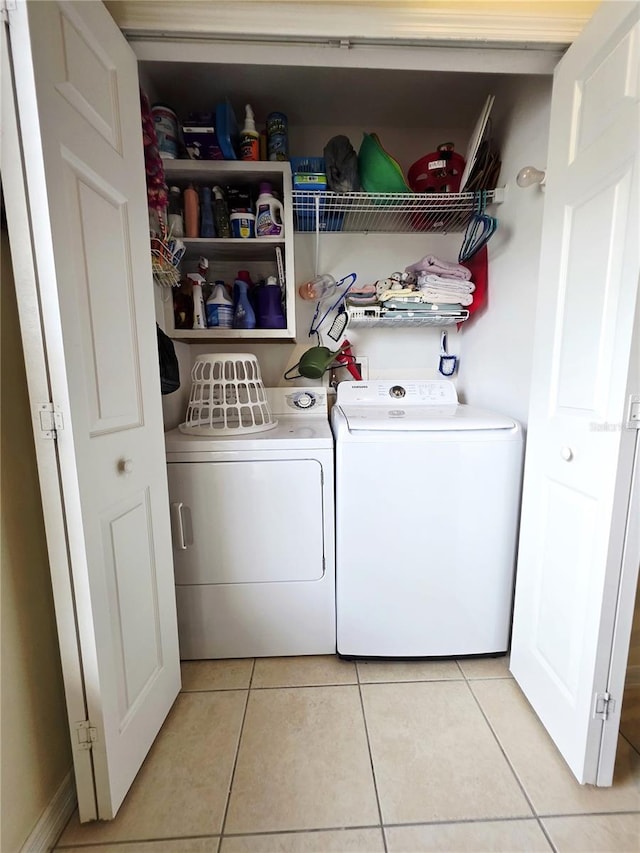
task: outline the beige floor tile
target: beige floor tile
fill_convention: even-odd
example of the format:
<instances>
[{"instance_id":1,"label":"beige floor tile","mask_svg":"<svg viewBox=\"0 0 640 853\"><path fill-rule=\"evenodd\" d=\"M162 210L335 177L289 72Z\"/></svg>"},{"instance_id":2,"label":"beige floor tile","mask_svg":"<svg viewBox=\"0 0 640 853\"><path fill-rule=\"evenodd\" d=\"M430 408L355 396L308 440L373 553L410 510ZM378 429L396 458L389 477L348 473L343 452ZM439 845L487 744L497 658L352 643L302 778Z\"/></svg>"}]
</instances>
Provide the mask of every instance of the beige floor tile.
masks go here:
<instances>
[{"instance_id":1,"label":"beige floor tile","mask_svg":"<svg viewBox=\"0 0 640 853\"><path fill-rule=\"evenodd\" d=\"M253 664L253 658L245 659L187 661L181 662L182 688L183 692L216 690L245 689L249 688Z\"/></svg>"},{"instance_id":2,"label":"beige floor tile","mask_svg":"<svg viewBox=\"0 0 640 853\"><path fill-rule=\"evenodd\" d=\"M343 684L357 684L355 665L351 662L342 660L333 654L325 656L312 656L269 658L259 658L256 662L252 684L253 688L338 685Z\"/></svg>"},{"instance_id":3,"label":"beige floor tile","mask_svg":"<svg viewBox=\"0 0 640 853\"><path fill-rule=\"evenodd\" d=\"M619 742L613 788L601 788L578 784L514 680L470 681L470 686L477 697L510 761L529 796L537 813L541 815L631 811L640 809L640 756L621 738Z\"/></svg>"},{"instance_id":4,"label":"beige floor tile","mask_svg":"<svg viewBox=\"0 0 640 853\"><path fill-rule=\"evenodd\" d=\"M462 675L455 661L445 660L447 661L358 661L357 665L360 683L402 682L461 679Z\"/></svg>"},{"instance_id":5,"label":"beige floor tile","mask_svg":"<svg viewBox=\"0 0 640 853\"><path fill-rule=\"evenodd\" d=\"M180 694L115 820L81 825L75 815L61 836L59 845L104 843L118 841L172 838L184 836L214 835L220 832L247 695L246 691Z\"/></svg>"},{"instance_id":6,"label":"beige floor tile","mask_svg":"<svg viewBox=\"0 0 640 853\"><path fill-rule=\"evenodd\" d=\"M224 837L220 853L384 853L384 846L381 829L362 829L352 830L347 829L334 831L302 832L283 834Z\"/></svg>"},{"instance_id":7,"label":"beige floor tile","mask_svg":"<svg viewBox=\"0 0 640 853\"><path fill-rule=\"evenodd\" d=\"M574 817L546 818L543 823L558 853L636 853L640 848L640 814L611 814L609 815L594 815Z\"/></svg>"},{"instance_id":8,"label":"beige floor tile","mask_svg":"<svg viewBox=\"0 0 640 853\"><path fill-rule=\"evenodd\" d=\"M485 658L463 659L457 661L465 677L469 679L486 678L512 678L511 673L509 671L509 656L505 656L498 658Z\"/></svg>"},{"instance_id":9,"label":"beige floor tile","mask_svg":"<svg viewBox=\"0 0 640 853\"><path fill-rule=\"evenodd\" d=\"M627 686L624 691L620 727L620 731L636 750L640 752L640 685L635 684Z\"/></svg>"},{"instance_id":10,"label":"beige floor tile","mask_svg":"<svg viewBox=\"0 0 640 853\"><path fill-rule=\"evenodd\" d=\"M384 823L393 823L531 816L531 810L465 682L422 682L424 683L362 685L362 691L376 779Z\"/></svg>"},{"instance_id":11,"label":"beige floor tile","mask_svg":"<svg viewBox=\"0 0 640 853\"><path fill-rule=\"evenodd\" d=\"M420 826L387 828L385 831L389 853L470 853L548 853L552 850L536 820L522 820L436 824Z\"/></svg>"},{"instance_id":12,"label":"beige floor tile","mask_svg":"<svg viewBox=\"0 0 640 853\"><path fill-rule=\"evenodd\" d=\"M218 853L219 837L211 837L209 838L184 838L161 841L135 842L111 844L87 845L58 847L54 848L54 853L100 853Z\"/></svg>"},{"instance_id":13,"label":"beige floor tile","mask_svg":"<svg viewBox=\"0 0 640 853\"><path fill-rule=\"evenodd\" d=\"M251 691L230 799L225 832L235 834L289 830L376 825L379 819L358 686L339 686Z\"/></svg>"}]
</instances>

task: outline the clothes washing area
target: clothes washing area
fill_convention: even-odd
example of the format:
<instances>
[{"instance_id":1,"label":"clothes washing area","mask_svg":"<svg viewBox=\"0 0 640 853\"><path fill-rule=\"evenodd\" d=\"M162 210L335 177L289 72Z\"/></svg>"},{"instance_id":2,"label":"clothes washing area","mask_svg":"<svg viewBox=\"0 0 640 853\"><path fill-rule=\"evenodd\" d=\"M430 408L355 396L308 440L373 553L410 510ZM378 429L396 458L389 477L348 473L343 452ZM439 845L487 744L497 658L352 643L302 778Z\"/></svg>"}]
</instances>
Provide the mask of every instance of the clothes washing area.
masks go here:
<instances>
[{"instance_id":1,"label":"clothes washing area","mask_svg":"<svg viewBox=\"0 0 640 853\"><path fill-rule=\"evenodd\" d=\"M284 375L316 340L306 338L314 303L297 300L297 287L326 272L338 281L355 269L360 283L372 285L430 255L453 263L458 257L472 203L451 191L441 204L464 201L466 208L443 221L441 209L384 211L380 196L337 200L317 191L311 228L295 194L291 162L166 160L166 179L183 193L191 183L259 190L266 182L281 199L283 232L270 237L186 237L181 270L194 275L203 256L217 281L234 282L242 269L253 282L274 278L281 288L284 326L188 328L161 285L151 288L145 169L140 142L139 82L152 100L194 113L229 99L238 113L250 102L258 125L274 110L289 116L289 156L319 156L330 139L344 134L358 150L364 134L375 135L408 177L409 167L450 139L465 153L488 94L495 95L491 132L501 151L499 225L490 245L487 303L474 317L447 316L450 352L461 356L455 382L458 400L526 424L527 442L511 664L515 676L579 780L610 785L638 564L638 541L626 519L638 516L634 469L638 393L634 330L637 300L637 113L638 107L637 4L610 4L561 62L562 49L549 44L542 50L431 44L375 25L361 40L355 11L339 39L308 11L307 30L286 41L282 20L241 19L238 3L209 32L167 29L164 21L123 24L129 45L100 4L36 4L9 10L17 110L22 131L11 155L24 169L2 172L13 251L25 255L35 272L17 287L25 342L46 365L30 383L43 492L47 522L65 678L69 678L69 717L94 729L102 748L73 755L77 774L102 793L82 793L81 819L114 815L177 694L180 684L171 530L179 551L217 547L195 536L217 513L202 482L184 499L176 492L171 522L163 429L170 432L186 419L192 366L207 352L255 354L266 388L308 392L309 379L285 387ZM438 379L442 323L398 322L379 305L353 307L347 336L373 380L409 382ZM323 414L323 437L313 448L276 444L279 427L246 438L171 436L169 472L212 466L223 483L228 469L256 471L283 462L288 471L317 471L332 452ZM269 584L257 569L258 555L247 550L235 595L293 590L320 589L317 567L322 535L326 559L330 532L317 526L305 530L318 547L306 568L291 564ZM155 318L176 347L183 387L160 403ZM194 600L216 583L185 560L183 593ZM249 538L264 509L242 491L239 523ZM527 165L546 167L546 186L515 187L515 176ZM314 472L307 485L314 508L330 506ZM365 537L381 530L378 515L357 520ZM290 404L273 400L283 423ZM280 517L278 548L288 530ZM269 464L259 454L283 455ZM389 504L407 499L390 493Z\"/></svg>"},{"instance_id":2,"label":"clothes washing area","mask_svg":"<svg viewBox=\"0 0 640 853\"><path fill-rule=\"evenodd\" d=\"M229 356L200 356L196 363L190 403L185 424L166 434L169 492L172 522L180 651L183 659L323 654L335 652L335 578L333 442L328 420L326 391L321 388L263 388L256 359L248 353ZM217 409L208 402L218 397Z\"/></svg>"}]
</instances>

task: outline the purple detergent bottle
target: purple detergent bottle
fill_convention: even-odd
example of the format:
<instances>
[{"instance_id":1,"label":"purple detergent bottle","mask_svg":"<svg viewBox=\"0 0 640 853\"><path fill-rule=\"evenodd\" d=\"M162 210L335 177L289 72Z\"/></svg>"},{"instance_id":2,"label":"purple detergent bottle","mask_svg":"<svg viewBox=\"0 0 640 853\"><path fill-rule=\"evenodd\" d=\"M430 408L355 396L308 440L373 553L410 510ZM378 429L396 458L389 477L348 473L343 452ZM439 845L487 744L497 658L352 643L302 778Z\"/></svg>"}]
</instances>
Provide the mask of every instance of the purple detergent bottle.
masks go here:
<instances>
[{"instance_id":1,"label":"purple detergent bottle","mask_svg":"<svg viewBox=\"0 0 640 853\"><path fill-rule=\"evenodd\" d=\"M286 319L283 311L281 289L276 280L275 276L269 276L264 285L256 289L257 317L257 322L258 328L269 329L281 329L286 328Z\"/></svg>"}]
</instances>

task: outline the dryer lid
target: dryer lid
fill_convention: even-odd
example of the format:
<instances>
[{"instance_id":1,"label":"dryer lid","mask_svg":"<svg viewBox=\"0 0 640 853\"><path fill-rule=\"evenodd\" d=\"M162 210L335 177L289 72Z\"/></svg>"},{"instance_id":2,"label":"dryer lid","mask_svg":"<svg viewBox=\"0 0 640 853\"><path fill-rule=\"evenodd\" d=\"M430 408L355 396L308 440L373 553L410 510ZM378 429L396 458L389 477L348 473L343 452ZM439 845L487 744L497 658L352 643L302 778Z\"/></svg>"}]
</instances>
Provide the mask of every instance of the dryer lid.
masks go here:
<instances>
[{"instance_id":1,"label":"dryer lid","mask_svg":"<svg viewBox=\"0 0 640 853\"><path fill-rule=\"evenodd\" d=\"M503 430L512 429L517 425L514 420L499 414L483 410L463 404L417 406L413 405L403 407L399 400L395 405L391 403L386 405L344 406L340 407L346 419L349 431L410 431L415 432L446 431Z\"/></svg>"}]
</instances>

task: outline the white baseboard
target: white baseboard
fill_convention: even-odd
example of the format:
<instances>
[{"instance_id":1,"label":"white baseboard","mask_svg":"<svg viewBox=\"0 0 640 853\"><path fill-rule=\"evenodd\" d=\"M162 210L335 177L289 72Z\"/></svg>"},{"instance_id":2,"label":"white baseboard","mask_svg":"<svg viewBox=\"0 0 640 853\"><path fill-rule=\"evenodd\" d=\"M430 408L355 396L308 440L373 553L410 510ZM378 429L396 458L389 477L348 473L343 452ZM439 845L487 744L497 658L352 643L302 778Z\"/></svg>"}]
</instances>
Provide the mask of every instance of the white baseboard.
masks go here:
<instances>
[{"instance_id":1,"label":"white baseboard","mask_svg":"<svg viewBox=\"0 0 640 853\"><path fill-rule=\"evenodd\" d=\"M61 833L76 807L77 800L73 770L70 771L60 785L54 796L43 812L34 828L22 847L20 853L47 853L57 841Z\"/></svg>"},{"instance_id":2,"label":"white baseboard","mask_svg":"<svg viewBox=\"0 0 640 853\"><path fill-rule=\"evenodd\" d=\"M636 685L640 685L640 665L632 665L627 668L625 680L625 686Z\"/></svg>"}]
</instances>

